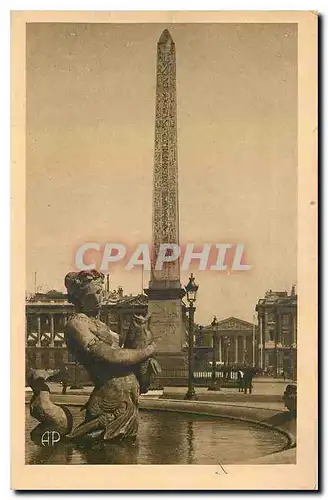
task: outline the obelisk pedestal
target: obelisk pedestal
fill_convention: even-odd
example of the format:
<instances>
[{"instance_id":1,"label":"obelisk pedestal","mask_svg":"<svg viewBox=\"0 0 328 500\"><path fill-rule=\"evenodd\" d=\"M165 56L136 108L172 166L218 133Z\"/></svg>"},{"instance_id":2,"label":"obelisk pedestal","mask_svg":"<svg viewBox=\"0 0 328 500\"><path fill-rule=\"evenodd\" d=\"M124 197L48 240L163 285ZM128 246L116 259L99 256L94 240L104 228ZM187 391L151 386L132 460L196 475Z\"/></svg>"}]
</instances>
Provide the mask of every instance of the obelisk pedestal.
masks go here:
<instances>
[{"instance_id":1,"label":"obelisk pedestal","mask_svg":"<svg viewBox=\"0 0 328 500\"><path fill-rule=\"evenodd\" d=\"M186 355L183 349L185 341L185 328L182 315L182 304L181 299L184 293L180 281L180 263L179 258L158 265L158 258L163 250L163 245L178 247L179 243L178 167L177 162L177 112L176 89L176 62L175 45L168 30L164 30L157 44L157 68L156 91L155 134L154 168L153 187L153 244L151 264L151 278L146 292L148 296L148 312L152 314L151 326L157 345L157 357L162 367L162 373L160 378L168 384L177 384L179 378L183 377L187 366Z\"/></svg>"},{"instance_id":2,"label":"obelisk pedestal","mask_svg":"<svg viewBox=\"0 0 328 500\"><path fill-rule=\"evenodd\" d=\"M179 295L169 294L167 289L152 289L150 288L146 291L148 296L148 313L151 313L151 328L155 339L157 350L156 358L160 363L162 370L161 374L157 377L157 381L160 385L165 386L173 385L178 386L185 385L187 381L187 351L184 346L186 335L186 329L184 325L182 314L181 291Z\"/></svg>"}]
</instances>

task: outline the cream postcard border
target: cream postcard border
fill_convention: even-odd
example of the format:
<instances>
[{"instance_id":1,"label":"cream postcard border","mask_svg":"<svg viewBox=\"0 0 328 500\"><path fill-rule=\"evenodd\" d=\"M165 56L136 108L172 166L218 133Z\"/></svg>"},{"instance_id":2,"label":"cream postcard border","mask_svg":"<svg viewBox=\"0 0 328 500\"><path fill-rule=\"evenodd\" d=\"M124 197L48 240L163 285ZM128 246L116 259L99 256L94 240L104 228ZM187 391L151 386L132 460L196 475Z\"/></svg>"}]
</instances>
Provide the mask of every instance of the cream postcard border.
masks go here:
<instances>
[{"instance_id":1,"label":"cream postcard border","mask_svg":"<svg viewBox=\"0 0 328 500\"><path fill-rule=\"evenodd\" d=\"M317 186L317 73L318 13L306 11L230 11L203 12L199 11L141 12L16 11L12 13L11 42L11 140L12 198L11 217L12 226L11 305L11 488L17 490L69 490L244 490L315 489L317 470L317 309L317 219L318 209ZM175 465L160 466L132 465L127 466L103 465L91 466L25 465L25 390L25 158L25 40L26 26L28 22L152 23L298 23L298 279L298 374L297 465L237 465L225 466L226 475L219 466Z\"/></svg>"}]
</instances>

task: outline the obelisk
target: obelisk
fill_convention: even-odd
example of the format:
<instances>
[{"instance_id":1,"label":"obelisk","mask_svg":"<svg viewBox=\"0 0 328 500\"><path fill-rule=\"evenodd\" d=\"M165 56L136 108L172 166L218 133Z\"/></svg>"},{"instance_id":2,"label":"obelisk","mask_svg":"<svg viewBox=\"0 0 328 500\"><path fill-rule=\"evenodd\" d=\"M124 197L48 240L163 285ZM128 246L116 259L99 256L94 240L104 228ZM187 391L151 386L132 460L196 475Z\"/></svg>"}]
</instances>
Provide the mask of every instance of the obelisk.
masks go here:
<instances>
[{"instance_id":1,"label":"obelisk","mask_svg":"<svg viewBox=\"0 0 328 500\"><path fill-rule=\"evenodd\" d=\"M164 262L162 268L158 264L158 256L164 244L179 246L179 215L178 190L177 137L176 65L175 45L169 31L165 29L159 39L157 46L157 68L156 91L154 166L153 181L153 208L151 276L147 292L148 298L148 310L152 315L151 323L155 338L159 355L162 356L181 353L185 338L182 316L182 307L181 298L183 294L180 281L180 262L178 258L169 262ZM170 248L165 255L175 256Z\"/></svg>"}]
</instances>

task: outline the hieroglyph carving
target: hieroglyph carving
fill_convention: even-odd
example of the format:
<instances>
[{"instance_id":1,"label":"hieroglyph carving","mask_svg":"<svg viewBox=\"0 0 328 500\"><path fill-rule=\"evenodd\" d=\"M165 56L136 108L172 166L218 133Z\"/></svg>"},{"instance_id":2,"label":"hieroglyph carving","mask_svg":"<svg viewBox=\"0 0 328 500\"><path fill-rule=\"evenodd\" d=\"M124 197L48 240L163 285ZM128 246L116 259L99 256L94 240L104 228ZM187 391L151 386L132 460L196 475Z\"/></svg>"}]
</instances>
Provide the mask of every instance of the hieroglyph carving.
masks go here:
<instances>
[{"instance_id":1,"label":"hieroglyph carving","mask_svg":"<svg viewBox=\"0 0 328 500\"><path fill-rule=\"evenodd\" d=\"M179 244L178 226L179 228L178 191L177 140L176 84L176 68L175 45L169 33L166 29L160 38L157 48L157 73L156 96L155 141L153 201L153 239L152 272L153 280L179 280L179 259L169 263L165 263L162 270L155 270L155 265L159 252L160 244L165 243Z\"/></svg>"},{"instance_id":2,"label":"hieroglyph carving","mask_svg":"<svg viewBox=\"0 0 328 500\"><path fill-rule=\"evenodd\" d=\"M177 352L181 350L182 346L182 322L181 303L179 298L174 300L156 301L150 301L148 310L151 315L151 328L153 332L158 352L163 351L168 351Z\"/></svg>"}]
</instances>

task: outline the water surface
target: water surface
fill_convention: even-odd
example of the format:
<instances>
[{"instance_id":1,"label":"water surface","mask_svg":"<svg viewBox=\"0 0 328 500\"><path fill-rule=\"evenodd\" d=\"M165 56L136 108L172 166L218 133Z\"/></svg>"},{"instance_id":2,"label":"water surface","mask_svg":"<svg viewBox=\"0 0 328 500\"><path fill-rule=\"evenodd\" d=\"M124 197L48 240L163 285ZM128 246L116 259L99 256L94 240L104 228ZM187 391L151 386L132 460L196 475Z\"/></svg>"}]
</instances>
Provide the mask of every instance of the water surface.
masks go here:
<instances>
[{"instance_id":1,"label":"water surface","mask_svg":"<svg viewBox=\"0 0 328 500\"><path fill-rule=\"evenodd\" d=\"M287 438L279 432L241 422L222 420L211 417L182 413L159 411L140 411L140 422L137 443L130 443L108 444L89 449L78 448L70 444L61 443L53 447L43 447L35 445L30 439L29 433L39 423L29 415L29 409L27 405L26 410L26 463L31 464L142 464L148 465L157 464L196 464L200 465L231 464L263 456L283 449L288 443ZM75 426L83 419L84 412L77 407L71 407Z\"/></svg>"}]
</instances>

